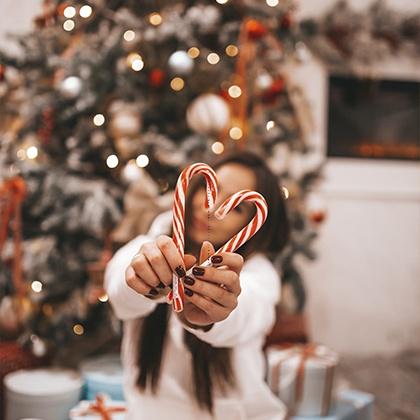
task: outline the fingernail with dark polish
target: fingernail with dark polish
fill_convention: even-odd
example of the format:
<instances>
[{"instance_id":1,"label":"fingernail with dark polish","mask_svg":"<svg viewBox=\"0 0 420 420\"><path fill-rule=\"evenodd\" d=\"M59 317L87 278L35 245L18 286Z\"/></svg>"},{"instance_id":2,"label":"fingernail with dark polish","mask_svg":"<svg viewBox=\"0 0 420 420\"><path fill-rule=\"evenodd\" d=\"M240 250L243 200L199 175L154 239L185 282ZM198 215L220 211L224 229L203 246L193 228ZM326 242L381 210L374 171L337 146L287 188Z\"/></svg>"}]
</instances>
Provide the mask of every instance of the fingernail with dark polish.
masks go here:
<instances>
[{"instance_id":1,"label":"fingernail with dark polish","mask_svg":"<svg viewBox=\"0 0 420 420\"><path fill-rule=\"evenodd\" d=\"M195 280L192 278L188 276L186 278L185 276L184 283L191 286L195 283Z\"/></svg>"},{"instance_id":2,"label":"fingernail with dark polish","mask_svg":"<svg viewBox=\"0 0 420 420\"><path fill-rule=\"evenodd\" d=\"M185 288L185 293L187 296L191 296L193 295L193 291L187 288Z\"/></svg>"},{"instance_id":3,"label":"fingernail with dark polish","mask_svg":"<svg viewBox=\"0 0 420 420\"><path fill-rule=\"evenodd\" d=\"M177 266L175 270L176 274L180 277L184 277L186 273L184 268L181 266Z\"/></svg>"},{"instance_id":4,"label":"fingernail with dark polish","mask_svg":"<svg viewBox=\"0 0 420 420\"><path fill-rule=\"evenodd\" d=\"M161 282L160 282L157 287L161 289L166 287L165 286L162 282Z\"/></svg>"},{"instance_id":5,"label":"fingernail with dark polish","mask_svg":"<svg viewBox=\"0 0 420 420\"><path fill-rule=\"evenodd\" d=\"M205 269L201 267L194 267L192 271L193 274L197 276L201 276L204 275L205 271Z\"/></svg>"},{"instance_id":6,"label":"fingernail with dark polish","mask_svg":"<svg viewBox=\"0 0 420 420\"><path fill-rule=\"evenodd\" d=\"M149 293L150 295L154 295L155 296L159 293L156 289L152 288L151 289Z\"/></svg>"},{"instance_id":7,"label":"fingernail with dark polish","mask_svg":"<svg viewBox=\"0 0 420 420\"><path fill-rule=\"evenodd\" d=\"M219 255L215 255L211 257L211 262L215 264L219 264L223 261L223 257Z\"/></svg>"}]
</instances>

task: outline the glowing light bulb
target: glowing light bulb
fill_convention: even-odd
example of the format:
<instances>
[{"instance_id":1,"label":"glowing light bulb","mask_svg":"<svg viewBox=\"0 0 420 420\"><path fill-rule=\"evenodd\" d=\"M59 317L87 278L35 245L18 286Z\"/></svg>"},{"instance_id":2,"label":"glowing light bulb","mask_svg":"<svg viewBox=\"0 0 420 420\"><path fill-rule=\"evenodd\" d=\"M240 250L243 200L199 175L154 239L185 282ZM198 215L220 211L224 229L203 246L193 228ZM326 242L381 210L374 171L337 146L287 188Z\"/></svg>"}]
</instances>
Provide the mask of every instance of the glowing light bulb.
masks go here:
<instances>
[{"instance_id":1,"label":"glowing light bulb","mask_svg":"<svg viewBox=\"0 0 420 420\"><path fill-rule=\"evenodd\" d=\"M242 137L243 133L241 128L239 127L232 127L229 131L229 133L230 137L234 140L238 140Z\"/></svg>"},{"instance_id":2,"label":"glowing light bulb","mask_svg":"<svg viewBox=\"0 0 420 420\"><path fill-rule=\"evenodd\" d=\"M278 5L279 4L279 0L266 0L267 5L271 7L274 7Z\"/></svg>"},{"instance_id":3,"label":"glowing light bulb","mask_svg":"<svg viewBox=\"0 0 420 420\"><path fill-rule=\"evenodd\" d=\"M109 155L106 160L106 163L109 168L114 168L118 166L119 162L118 157L114 154L110 155Z\"/></svg>"},{"instance_id":4,"label":"glowing light bulb","mask_svg":"<svg viewBox=\"0 0 420 420\"><path fill-rule=\"evenodd\" d=\"M162 16L158 13L152 13L149 17L149 21L152 25L157 26L161 24L162 22Z\"/></svg>"},{"instance_id":5,"label":"glowing light bulb","mask_svg":"<svg viewBox=\"0 0 420 420\"><path fill-rule=\"evenodd\" d=\"M64 21L63 25L63 29L66 31L71 31L73 30L75 26L75 22L73 20L69 19L65 21Z\"/></svg>"},{"instance_id":6,"label":"glowing light bulb","mask_svg":"<svg viewBox=\"0 0 420 420\"><path fill-rule=\"evenodd\" d=\"M149 164L149 160L148 156L144 154L140 154L136 159L136 162L137 166L141 167L141 168L145 167Z\"/></svg>"},{"instance_id":7,"label":"glowing light bulb","mask_svg":"<svg viewBox=\"0 0 420 420\"><path fill-rule=\"evenodd\" d=\"M38 293L42 291L43 286L41 282L37 281L33 281L31 284L31 287L34 292Z\"/></svg>"},{"instance_id":8,"label":"glowing light bulb","mask_svg":"<svg viewBox=\"0 0 420 420\"><path fill-rule=\"evenodd\" d=\"M212 151L216 154L220 154L223 153L224 149L224 146L222 142L217 141L213 143L211 147Z\"/></svg>"},{"instance_id":9,"label":"glowing light bulb","mask_svg":"<svg viewBox=\"0 0 420 420\"><path fill-rule=\"evenodd\" d=\"M38 155L38 150L36 146L30 146L26 151L27 158L31 159L35 159Z\"/></svg>"},{"instance_id":10,"label":"glowing light bulb","mask_svg":"<svg viewBox=\"0 0 420 420\"><path fill-rule=\"evenodd\" d=\"M238 98L242 93L242 91L240 87L236 85L232 85L228 90L229 95L233 98Z\"/></svg>"},{"instance_id":11,"label":"glowing light bulb","mask_svg":"<svg viewBox=\"0 0 420 420\"><path fill-rule=\"evenodd\" d=\"M71 6L67 6L64 10L63 15L67 18L72 18L76 15L76 11L75 7Z\"/></svg>"},{"instance_id":12,"label":"glowing light bulb","mask_svg":"<svg viewBox=\"0 0 420 420\"><path fill-rule=\"evenodd\" d=\"M190 47L192 48L189 48L188 52L187 52L190 57L193 58L197 58L199 56L200 52L199 48L195 47Z\"/></svg>"},{"instance_id":13,"label":"glowing light bulb","mask_svg":"<svg viewBox=\"0 0 420 420\"><path fill-rule=\"evenodd\" d=\"M179 77L175 77L175 78L171 80L170 85L173 90L178 91L182 90L185 84L184 80L183 79Z\"/></svg>"},{"instance_id":14,"label":"glowing light bulb","mask_svg":"<svg viewBox=\"0 0 420 420\"><path fill-rule=\"evenodd\" d=\"M127 42L130 42L134 40L136 36L136 33L132 30L128 30L124 32L123 37Z\"/></svg>"},{"instance_id":15,"label":"glowing light bulb","mask_svg":"<svg viewBox=\"0 0 420 420\"><path fill-rule=\"evenodd\" d=\"M81 7L79 11L80 16L84 18L88 18L92 13L92 7L88 5L85 5Z\"/></svg>"},{"instance_id":16,"label":"glowing light bulb","mask_svg":"<svg viewBox=\"0 0 420 420\"><path fill-rule=\"evenodd\" d=\"M103 114L96 114L93 118L93 123L97 126L102 126L104 124L105 120L105 118Z\"/></svg>"},{"instance_id":17,"label":"glowing light bulb","mask_svg":"<svg viewBox=\"0 0 420 420\"><path fill-rule=\"evenodd\" d=\"M271 120L267 122L266 127L267 131L271 130L275 125L274 121Z\"/></svg>"},{"instance_id":18,"label":"glowing light bulb","mask_svg":"<svg viewBox=\"0 0 420 420\"><path fill-rule=\"evenodd\" d=\"M208 62L213 65L217 64L220 60L220 58L218 54L214 53L210 53L209 55L208 53L207 60Z\"/></svg>"},{"instance_id":19,"label":"glowing light bulb","mask_svg":"<svg viewBox=\"0 0 420 420\"><path fill-rule=\"evenodd\" d=\"M76 324L73 326L73 330L74 334L79 335L83 335L84 333L84 327L80 324Z\"/></svg>"},{"instance_id":20,"label":"glowing light bulb","mask_svg":"<svg viewBox=\"0 0 420 420\"><path fill-rule=\"evenodd\" d=\"M228 56L233 57L237 55L239 51L238 47L234 45L231 44L226 47L225 51Z\"/></svg>"}]
</instances>

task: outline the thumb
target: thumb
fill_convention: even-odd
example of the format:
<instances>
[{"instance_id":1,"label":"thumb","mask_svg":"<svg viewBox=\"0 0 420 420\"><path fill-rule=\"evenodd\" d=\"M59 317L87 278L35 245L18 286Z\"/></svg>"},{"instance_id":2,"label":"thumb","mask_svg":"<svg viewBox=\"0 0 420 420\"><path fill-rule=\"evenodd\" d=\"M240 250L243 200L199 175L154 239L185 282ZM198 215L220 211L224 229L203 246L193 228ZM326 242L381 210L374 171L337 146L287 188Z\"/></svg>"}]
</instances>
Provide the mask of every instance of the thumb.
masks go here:
<instances>
[{"instance_id":1,"label":"thumb","mask_svg":"<svg viewBox=\"0 0 420 420\"><path fill-rule=\"evenodd\" d=\"M196 261L196 257L190 254L184 254L184 261L186 268L186 270L190 269L195 263Z\"/></svg>"},{"instance_id":2,"label":"thumb","mask_svg":"<svg viewBox=\"0 0 420 420\"><path fill-rule=\"evenodd\" d=\"M211 243L212 242L206 241L204 241L202 245L200 253L199 264L203 263L207 258L215 253L215 249Z\"/></svg>"}]
</instances>

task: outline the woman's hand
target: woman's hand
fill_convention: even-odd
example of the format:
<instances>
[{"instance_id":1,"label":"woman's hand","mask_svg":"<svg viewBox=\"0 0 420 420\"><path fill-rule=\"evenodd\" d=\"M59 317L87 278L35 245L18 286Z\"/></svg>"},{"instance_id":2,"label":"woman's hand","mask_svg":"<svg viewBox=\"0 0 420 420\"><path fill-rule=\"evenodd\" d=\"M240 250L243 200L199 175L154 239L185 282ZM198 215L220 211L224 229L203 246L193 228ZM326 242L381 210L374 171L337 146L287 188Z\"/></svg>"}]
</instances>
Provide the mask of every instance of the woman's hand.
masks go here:
<instances>
[{"instance_id":1,"label":"woman's hand","mask_svg":"<svg viewBox=\"0 0 420 420\"><path fill-rule=\"evenodd\" d=\"M229 315L237 306L237 300L241 290L239 278L240 271L242 270L244 260L240 254L228 252L219 253L223 260L217 264L213 263L214 267L197 267L193 269L193 276L184 278L185 292L185 297L184 310L178 314L179 318L187 325L192 327L198 326L211 328L212 324L226 319ZM202 263L207 257L215 252L214 248L210 242L205 241L202 246L200 254L200 263ZM189 261L186 260L187 267L194 265L190 259L191 255L186 255Z\"/></svg>"},{"instance_id":2,"label":"woman's hand","mask_svg":"<svg viewBox=\"0 0 420 420\"><path fill-rule=\"evenodd\" d=\"M151 299L155 299L168 293L172 284L172 277L174 273L180 277L185 276L185 264L172 239L168 236L164 235L160 235L154 242L149 242L142 245L139 251L133 258L130 264L126 270L125 277L127 285L137 292ZM192 255L185 260L191 261Z\"/></svg>"}]
</instances>

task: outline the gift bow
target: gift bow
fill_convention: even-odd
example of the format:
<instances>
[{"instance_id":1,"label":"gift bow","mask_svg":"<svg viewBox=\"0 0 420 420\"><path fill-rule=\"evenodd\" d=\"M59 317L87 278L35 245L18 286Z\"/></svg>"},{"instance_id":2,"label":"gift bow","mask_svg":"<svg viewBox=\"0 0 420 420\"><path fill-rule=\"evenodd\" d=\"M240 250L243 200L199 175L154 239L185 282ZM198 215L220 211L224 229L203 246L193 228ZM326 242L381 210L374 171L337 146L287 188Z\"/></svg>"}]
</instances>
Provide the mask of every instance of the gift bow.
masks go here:
<instances>
[{"instance_id":1,"label":"gift bow","mask_svg":"<svg viewBox=\"0 0 420 420\"><path fill-rule=\"evenodd\" d=\"M23 297L24 293L24 287L22 277L22 266L21 262L22 256L21 207L26 194L26 188L24 178L17 176L12 178L4 180L0 187L0 256L7 238L9 224L11 219L14 218L12 226L14 238L14 254L13 279L16 292L19 297Z\"/></svg>"},{"instance_id":2,"label":"gift bow","mask_svg":"<svg viewBox=\"0 0 420 420\"><path fill-rule=\"evenodd\" d=\"M72 410L72 415L83 416L93 414L99 414L102 420L112 420L112 413L125 412L126 410L125 406L119 406L107 407L106 404L104 395L99 394L95 396L95 401L90 403L87 407L79 410Z\"/></svg>"}]
</instances>

